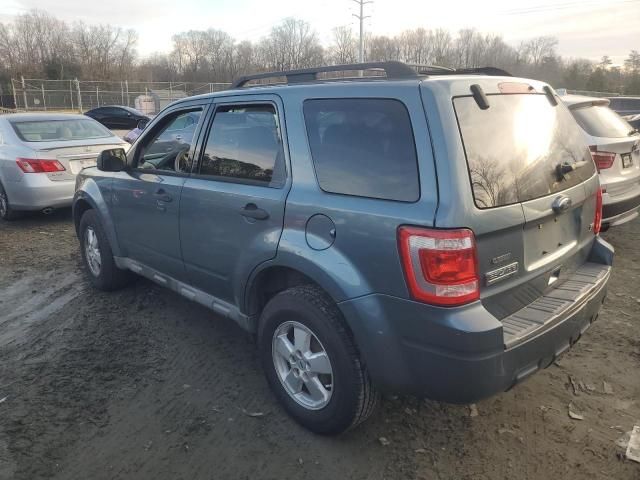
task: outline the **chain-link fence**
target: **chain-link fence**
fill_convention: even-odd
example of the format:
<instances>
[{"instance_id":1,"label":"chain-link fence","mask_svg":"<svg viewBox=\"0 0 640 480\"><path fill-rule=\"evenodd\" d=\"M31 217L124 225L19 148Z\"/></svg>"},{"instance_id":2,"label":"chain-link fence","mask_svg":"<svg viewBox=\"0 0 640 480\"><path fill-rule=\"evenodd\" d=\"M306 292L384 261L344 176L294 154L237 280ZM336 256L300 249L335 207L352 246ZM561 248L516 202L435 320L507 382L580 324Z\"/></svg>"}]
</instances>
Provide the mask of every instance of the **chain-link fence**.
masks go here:
<instances>
[{"instance_id":1,"label":"chain-link fence","mask_svg":"<svg viewBox=\"0 0 640 480\"><path fill-rule=\"evenodd\" d=\"M19 78L11 80L11 86L16 109L22 111L68 111L83 112L103 105L122 105L136 108L146 114L154 115L171 102L189 96L220 91L229 88L230 84L226 83L155 82L102 81L53 80Z\"/></svg>"}]
</instances>

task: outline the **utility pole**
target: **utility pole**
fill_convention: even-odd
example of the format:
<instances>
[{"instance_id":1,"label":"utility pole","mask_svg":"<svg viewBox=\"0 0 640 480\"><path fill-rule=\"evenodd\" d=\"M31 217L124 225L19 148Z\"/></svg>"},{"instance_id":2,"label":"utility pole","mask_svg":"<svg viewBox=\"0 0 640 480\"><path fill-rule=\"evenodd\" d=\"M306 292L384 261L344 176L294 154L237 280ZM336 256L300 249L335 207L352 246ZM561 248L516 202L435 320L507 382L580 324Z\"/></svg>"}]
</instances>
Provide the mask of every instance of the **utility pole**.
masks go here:
<instances>
[{"instance_id":1,"label":"utility pole","mask_svg":"<svg viewBox=\"0 0 640 480\"><path fill-rule=\"evenodd\" d=\"M364 16L364 5L373 3L373 0L353 0L359 7L359 14L351 14L359 20L359 62L362 63L364 62L364 21L366 18L370 18L370 15Z\"/></svg>"}]
</instances>

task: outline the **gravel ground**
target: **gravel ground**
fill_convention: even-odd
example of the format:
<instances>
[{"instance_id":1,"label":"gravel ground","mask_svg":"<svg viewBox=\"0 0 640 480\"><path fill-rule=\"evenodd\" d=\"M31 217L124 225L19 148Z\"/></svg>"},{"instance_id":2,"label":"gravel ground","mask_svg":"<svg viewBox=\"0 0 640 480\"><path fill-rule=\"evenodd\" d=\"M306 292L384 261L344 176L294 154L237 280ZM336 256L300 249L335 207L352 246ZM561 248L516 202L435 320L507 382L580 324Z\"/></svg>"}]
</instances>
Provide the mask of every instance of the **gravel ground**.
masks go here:
<instances>
[{"instance_id":1,"label":"gravel ground","mask_svg":"<svg viewBox=\"0 0 640 480\"><path fill-rule=\"evenodd\" d=\"M77 244L68 210L47 217L38 215L10 223L0 223L0 479L279 479L283 478L342 479L640 479L640 464L624 459L624 435L640 422L640 286L640 221L633 222L604 235L618 250L607 302L599 319L579 343L556 364L511 391L477 404L477 410L410 398L387 398L370 422L337 438L318 437L300 428L281 411L266 384L250 338L231 322L141 278L122 292L106 293L93 290L83 276ZM569 419L569 404L584 420Z\"/></svg>"}]
</instances>

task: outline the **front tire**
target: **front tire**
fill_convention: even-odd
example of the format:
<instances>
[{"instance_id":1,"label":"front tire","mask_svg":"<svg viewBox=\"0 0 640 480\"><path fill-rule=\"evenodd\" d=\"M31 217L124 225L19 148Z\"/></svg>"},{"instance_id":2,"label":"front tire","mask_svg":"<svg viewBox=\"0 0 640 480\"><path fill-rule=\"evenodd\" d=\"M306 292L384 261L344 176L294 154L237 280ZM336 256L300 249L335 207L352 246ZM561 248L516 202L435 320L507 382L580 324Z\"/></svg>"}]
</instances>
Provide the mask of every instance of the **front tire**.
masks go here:
<instances>
[{"instance_id":1,"label":"front tire","mask_svg":"<svg viewBox=\"0 0 640 480\"><path fill-rule=\"evenodd\" d=\"M268 302L261 315L258 336L258 345L261 359L269 385L288 413L303 426L314 432L322 434L338 434L361 423L371 415L377 403L378 397L358 352L351 332L347 329L341 314L334 302L321 290L314 286L307 285L290 288L278 294Z\"/></svg>"},{"instance_id":2,"label":"front tire","mask_svg":"<svg viewBox=\"0 0 640 480\"><path fill-rule=\"evenodd\" d=\"M83 261L89 279L94 286L100 290L109 291L115 290L124 287L130 280L130 272L117 267L113 255L109 242L100 222L97 213L91 209L85 212L82 216L79 227L79 236Z\"/></svg>"}]
</instances>

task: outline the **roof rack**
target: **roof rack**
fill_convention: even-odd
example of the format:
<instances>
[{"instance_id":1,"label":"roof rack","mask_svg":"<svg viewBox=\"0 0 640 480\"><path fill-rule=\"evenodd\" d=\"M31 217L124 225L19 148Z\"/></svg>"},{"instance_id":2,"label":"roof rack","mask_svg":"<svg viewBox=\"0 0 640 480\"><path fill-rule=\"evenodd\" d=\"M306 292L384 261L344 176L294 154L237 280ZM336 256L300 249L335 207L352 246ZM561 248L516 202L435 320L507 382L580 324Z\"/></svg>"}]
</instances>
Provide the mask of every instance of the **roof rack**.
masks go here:
<instances>
[{"instance_id":1,"label":"roof rack","mask_svg":"<svg viewBox=\"0 0 640 480\"><path fill-rule=\"evenodd\" d=\"M268 72L245 76L241 77L234 81L231 87L233 89L242 87L252 80L281 77L285 77L287 84L301 83L319 80L317 74L325 72L374 70L384 70L387 79L401 79L414 78L418 77L418 72L403 62L393 61L387 61L385 62L375 62L348 64L340 65L317 67L305 69L276 72Z\"/></svg>"},{"instance_id":2,"label":"roof rack","mask_svg":"<svg viewBox=\"0 0 640 480\"><path fill-rule=\"evenodd\" d=\"M370 62L317 67L305 69L259 73L240 77L232 83L230 89L244 88L248 82L262 79L284 77L287 84L292 84L318 81L318 73L330 72L376 70L384 70L387 79L404 79L417 78L421 75L443 75L472 74L498 76L513 76L504 70L493 67L487 67L456 69L433 65L410 65L397 61L387 61L383 62Z\"/></svg>"}]
</instances>

